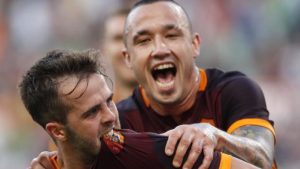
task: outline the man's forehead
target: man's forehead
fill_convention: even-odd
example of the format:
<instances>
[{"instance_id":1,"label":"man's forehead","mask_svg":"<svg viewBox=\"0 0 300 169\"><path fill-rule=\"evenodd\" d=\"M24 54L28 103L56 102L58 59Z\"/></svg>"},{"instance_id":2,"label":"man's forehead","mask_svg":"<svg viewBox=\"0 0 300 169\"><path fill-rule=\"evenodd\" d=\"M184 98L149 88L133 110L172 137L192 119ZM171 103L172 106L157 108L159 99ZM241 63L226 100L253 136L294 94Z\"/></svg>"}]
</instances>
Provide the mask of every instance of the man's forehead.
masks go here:
<instances>
[{"instance_id":1,"label":"man's forehead","mask_svg":"<svg viewBox=\"0 0 300 169\"><path fill-rule=\"evenodd\" d=\"M65 79L64 83L61 84L59 90L59 94L62 100L66 103L70 105L72 105L72 109L75 110L82 110L87 108L97 103L98 104L104 101L112 95L112 93L107 84L103 75L97 74L92 74L83 78L82 79L76 76L69 76Z\"/></svg>"},{"instance_id":2,"label":"man's forehead","mask_svg":"<svg viewBox=\"0 0 300 169\"><path fill-rule=\"evenodd\" d=\"M147 19L151 19L168 17L174 19L174 21L178 21L182 20L186 21L185 14L181 7L171 2L165 1L159 1L161 2L157 2L149 4L142 5L137 7L133 10L132 10L128 16L127 21L127 29L132 28L136 28L136 25L138 25ZM158 12L153 12L155 11L160 11Z\"/></svg>"},{"instance_id":3,"label":"man's forehead","mask_svg":"<svg viewBox=\"0 0 300 169\"><path fill-rule=\"evenodd\" d=\"M98 74L94 73L96 74L84 75L77 75L79 76L74 75L70 75L62 77L57 80L59 85L58 86L58 90L61 95L67 96L71 98L77 98L84 94L86 91L87 93L87 88L92 86L95 84L99 85L100 86L105 87L106 83L104 78L103 75Z\"/></svg>"},{"instance_id":4,"label":"man's forehead","mask_svg":"<svg viewBox=\"0 0 300 169\"><path fill-rule=\"evenodd\" d=\"M161 8L167 9L165 8L173 8L177 10L181 10L182 8L178 4L171 1L158 1L150 3L142 4L133 8L129 13L130 14L136 11L137 10L143 9L141 10L154 8L156 9ZM154 11L144 11L150 13L156 12ZM163 11L155 11L159 13Z\"/></svg>"},{"instance_id":5,"label":"man's forehead","mask_svg":"<svg viewBox=\"0 0 300 169\"><path fill-rule=\"evenodd\" d=\"M72 76L64 76L57 79L58 89L59 93L61 93L63 95L67 94L68 93L69 93L74 90L75 87L79 80L75 75L70 75Z\"/></svg>"}]
</instances>

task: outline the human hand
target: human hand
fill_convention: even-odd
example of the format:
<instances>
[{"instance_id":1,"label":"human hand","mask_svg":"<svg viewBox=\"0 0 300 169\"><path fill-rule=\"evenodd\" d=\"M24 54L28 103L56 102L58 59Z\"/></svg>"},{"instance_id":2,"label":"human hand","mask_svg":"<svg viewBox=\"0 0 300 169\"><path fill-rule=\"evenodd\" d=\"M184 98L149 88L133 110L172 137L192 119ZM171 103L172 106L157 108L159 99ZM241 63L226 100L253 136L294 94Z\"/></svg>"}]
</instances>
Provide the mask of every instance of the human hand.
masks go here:
<instances>
[{"instance_id":1,"label":"human hand","mask_svg":"<svg viewBox=\"0 0 300 169\"><path fill-rule=\"evenodd\" d=\"M37 157L32 160L30 166L29 165L28 169L54 169L54 168L51 163L50 158L51 157L57 154L57 152L56 151L52 152L44 151L40 153Z\"/></svg>"},{"instance_id":2,"label":"human hand","mask_svg":"<svg viewBox=\"0 0 300 169\"><path fill-rule=\"evenodd\" d=\"M173 159L173 167L180 167L182 164L182 162L188 148L191 146L190 152L187 159L182 167L184 169L188 169L192 168L202 151L204 154L204 158L202 163L199 169L209 168L211 162L213 158L213 152L216 147L218 142L217 129L214 127L206 123L196 123L198 124L185 125L181 125L172 130L170 130L162 134L163 135L168 136L168 140L165 149L165 153L168 155L173 155L175 150L176 150L175 155ZM179 140L179 143L176 149L176 145Z\"/></svg>"}]
</instances>

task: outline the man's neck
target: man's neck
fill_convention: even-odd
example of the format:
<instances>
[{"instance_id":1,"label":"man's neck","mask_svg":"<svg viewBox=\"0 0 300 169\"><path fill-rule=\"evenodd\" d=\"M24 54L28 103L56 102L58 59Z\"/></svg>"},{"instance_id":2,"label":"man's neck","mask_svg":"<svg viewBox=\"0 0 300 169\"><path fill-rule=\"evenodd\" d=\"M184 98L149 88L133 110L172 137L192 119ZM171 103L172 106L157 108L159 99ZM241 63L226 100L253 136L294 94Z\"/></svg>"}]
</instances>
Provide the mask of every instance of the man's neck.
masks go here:
<instances>
[{"instance_id":1,"label":"man's neck","mask_svg":"<svg viewBox=\"0 0 300 169\"><path fill-rule=\"evenodd\" d=\"M73 147L67 146L62 147L64 148L57 148L59 149L58 154L58 159L57 157L58 164L60 168L61 169L87 169L91 168L92 164L92 163L87 164L87 163L83 162L86 160L82 159L83 156L79 153L81 152L76 152Z\"/></svg>"}]
</instances>

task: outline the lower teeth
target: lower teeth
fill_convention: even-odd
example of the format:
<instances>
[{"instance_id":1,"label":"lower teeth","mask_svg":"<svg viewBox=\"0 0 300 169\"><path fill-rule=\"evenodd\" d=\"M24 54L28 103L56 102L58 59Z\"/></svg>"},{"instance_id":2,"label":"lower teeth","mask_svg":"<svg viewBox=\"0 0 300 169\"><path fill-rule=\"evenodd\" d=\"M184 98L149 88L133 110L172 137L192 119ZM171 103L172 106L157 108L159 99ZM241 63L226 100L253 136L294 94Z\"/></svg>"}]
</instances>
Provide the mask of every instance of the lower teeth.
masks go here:
<instances>
[{"instance_id":1,"label":"lower teeth","mask_svg":"<svg viewBox=\"0 0 300 169\"><path fill-rule=\"evenodd\" d=\"M163 87L163 88L172 86L174 82L172 81L173 82L163 83L157 81L158 86Z\"/></svg>"}]
</instances>

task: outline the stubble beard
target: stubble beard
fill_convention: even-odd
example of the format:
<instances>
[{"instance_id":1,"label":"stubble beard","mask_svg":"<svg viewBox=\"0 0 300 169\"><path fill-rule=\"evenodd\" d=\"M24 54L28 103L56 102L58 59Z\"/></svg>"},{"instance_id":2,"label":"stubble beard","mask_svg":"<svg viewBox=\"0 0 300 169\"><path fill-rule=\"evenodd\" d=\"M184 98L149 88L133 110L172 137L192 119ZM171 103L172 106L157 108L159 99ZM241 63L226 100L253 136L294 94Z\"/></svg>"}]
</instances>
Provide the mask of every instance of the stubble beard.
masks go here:
<instances>
[{"instance_id":1,"label":"stubble beard","mask_svg":"<svg viewBox=\"0 0 300 169\"><path fill-rule=\"evenodd\" d=\"M94 143L90 140L88 140L84 138L79 135L69 127L66 127L66 131L69 144L71 144L74 150L74 154L75 154L87 165L92 165L100 151L100 147L96 147L95 143ZM100 138L99 141L100 143Z\"/></svg>"}]
</instances>

